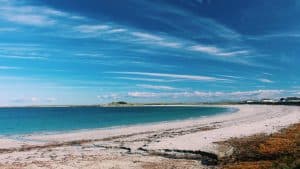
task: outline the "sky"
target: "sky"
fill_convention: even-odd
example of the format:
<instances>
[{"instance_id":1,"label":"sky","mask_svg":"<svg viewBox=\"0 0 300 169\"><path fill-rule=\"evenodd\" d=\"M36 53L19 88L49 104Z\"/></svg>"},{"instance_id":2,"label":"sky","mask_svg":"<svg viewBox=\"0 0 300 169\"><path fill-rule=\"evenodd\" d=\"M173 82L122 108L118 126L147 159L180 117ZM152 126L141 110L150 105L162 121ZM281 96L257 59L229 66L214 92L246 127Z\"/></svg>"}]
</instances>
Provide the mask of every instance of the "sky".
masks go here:
<instances>
[{"instance_id":1,"label":"sky","mask_svg":"<svg viewBox=\"0 0 300 169\"><path fill-rule=\"evenodd\" d=\"M300 96L300 21L300 0L275 0L269 1L253 0L249 1L233 0L113 0L106 1L102 0L45 0L41 1L31 0L0 0L0 106L37 105L94 104L123 100L131 102L204 102L270 98L278 98L288 96Z\"/></svg>"}]
</instances>

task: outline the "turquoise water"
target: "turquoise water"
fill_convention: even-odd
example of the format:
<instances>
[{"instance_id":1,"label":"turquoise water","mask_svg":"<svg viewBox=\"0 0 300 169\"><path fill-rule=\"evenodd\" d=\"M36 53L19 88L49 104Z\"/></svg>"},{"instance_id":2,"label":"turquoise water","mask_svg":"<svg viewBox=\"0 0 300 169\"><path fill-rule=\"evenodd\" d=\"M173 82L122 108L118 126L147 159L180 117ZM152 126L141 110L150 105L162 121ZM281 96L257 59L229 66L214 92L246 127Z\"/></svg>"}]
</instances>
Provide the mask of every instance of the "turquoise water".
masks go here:
<instances>
[{"instance_id":1,"label":"turquoise water","mask_svg":"<svg viewBox=\"0 0 300 169\"><path fill-rule=\"evenodd\" d=\"M40 132L49 132L66 131L82 129L102 128L129 125L149 123L166 121L179 120L214 115L230 111L228 108L214 107L190 107L185 107L72 107L24 108L0 108L0 135L26 134Z\"/></svg>"}]
</instances>

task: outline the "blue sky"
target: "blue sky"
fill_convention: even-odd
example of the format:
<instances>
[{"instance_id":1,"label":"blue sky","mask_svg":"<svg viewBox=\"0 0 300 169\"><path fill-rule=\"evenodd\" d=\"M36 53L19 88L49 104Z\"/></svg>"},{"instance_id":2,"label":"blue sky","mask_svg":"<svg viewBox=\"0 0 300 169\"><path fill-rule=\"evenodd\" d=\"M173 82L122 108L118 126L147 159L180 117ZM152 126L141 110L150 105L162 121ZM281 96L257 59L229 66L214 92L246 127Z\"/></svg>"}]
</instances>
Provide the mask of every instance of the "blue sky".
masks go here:
<instances>
[{"instance_id":1,"label":"blue sky","mask_svg":"<svg viewBox=\"0 0 300 169\"><path fill-rule=\"evenodd\" d=\"M288 96L300 96L300 56L300 21L300 2L296 0L275 0L269 1L253 0L249 1L231 0L118 0L103 1L95 0L61 0L57 1L49 0L40 1L20 0L0 0L0 87L1 91L0 100L0 106L19 105L76 104L90 104L105 103L118 100L124 100L134 102L186 102L252 99Z\"/></svg>"}]
</instances>

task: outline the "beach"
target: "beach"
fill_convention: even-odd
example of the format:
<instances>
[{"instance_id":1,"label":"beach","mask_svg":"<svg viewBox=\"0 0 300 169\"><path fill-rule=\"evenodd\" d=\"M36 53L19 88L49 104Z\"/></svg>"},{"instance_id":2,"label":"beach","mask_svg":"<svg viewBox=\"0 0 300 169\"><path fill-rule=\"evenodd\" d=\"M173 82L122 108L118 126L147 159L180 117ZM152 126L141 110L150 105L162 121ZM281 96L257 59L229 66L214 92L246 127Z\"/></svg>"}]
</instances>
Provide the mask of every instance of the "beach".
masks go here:
<instances>
[{"instance_id":1,"label":"beach","mask_svg":"<svg viewBox=\"0 0 300 169\"><path fill-rule=\"evenodd\" d=\"M93 168L207 168L216 164L218 159L228 156L233 152L232 147L219 144L231 138L240 138L262 133L269 134L274 133L293 124L300 123L300 107L294 106L256 105L217 105L221 107L227 107L237 109L237 111L213 116L184 120L119 127L104 129L99 129L81 130L69 132L34 134L11 136L7 137L3 135L0 139L0 168Z\"/></svg>"}]
</instances>

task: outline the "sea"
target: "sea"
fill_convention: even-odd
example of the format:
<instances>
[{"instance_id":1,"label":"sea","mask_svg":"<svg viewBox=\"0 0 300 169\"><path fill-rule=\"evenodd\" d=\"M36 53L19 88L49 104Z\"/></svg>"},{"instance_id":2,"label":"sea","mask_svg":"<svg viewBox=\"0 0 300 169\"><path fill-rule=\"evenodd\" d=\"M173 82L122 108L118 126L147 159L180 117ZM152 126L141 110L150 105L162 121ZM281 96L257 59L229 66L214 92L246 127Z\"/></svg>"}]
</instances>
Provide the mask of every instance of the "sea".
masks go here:
<instances>
[{"instance_id":1,"label":"sea","mask_svg":"<svg viewBox=\"0 0 300 169\"><path fill-rule=\"evenodd\" d=\"M153 123L181 120L192 119L217 115L234 111L229 108L216 107L186 106L151 106L129 107L94 107L28 107L6 108L0 108L0 136L37 133L54 132L64 132L76 130L106 128Z\"/></svg>"}]
</instances>

